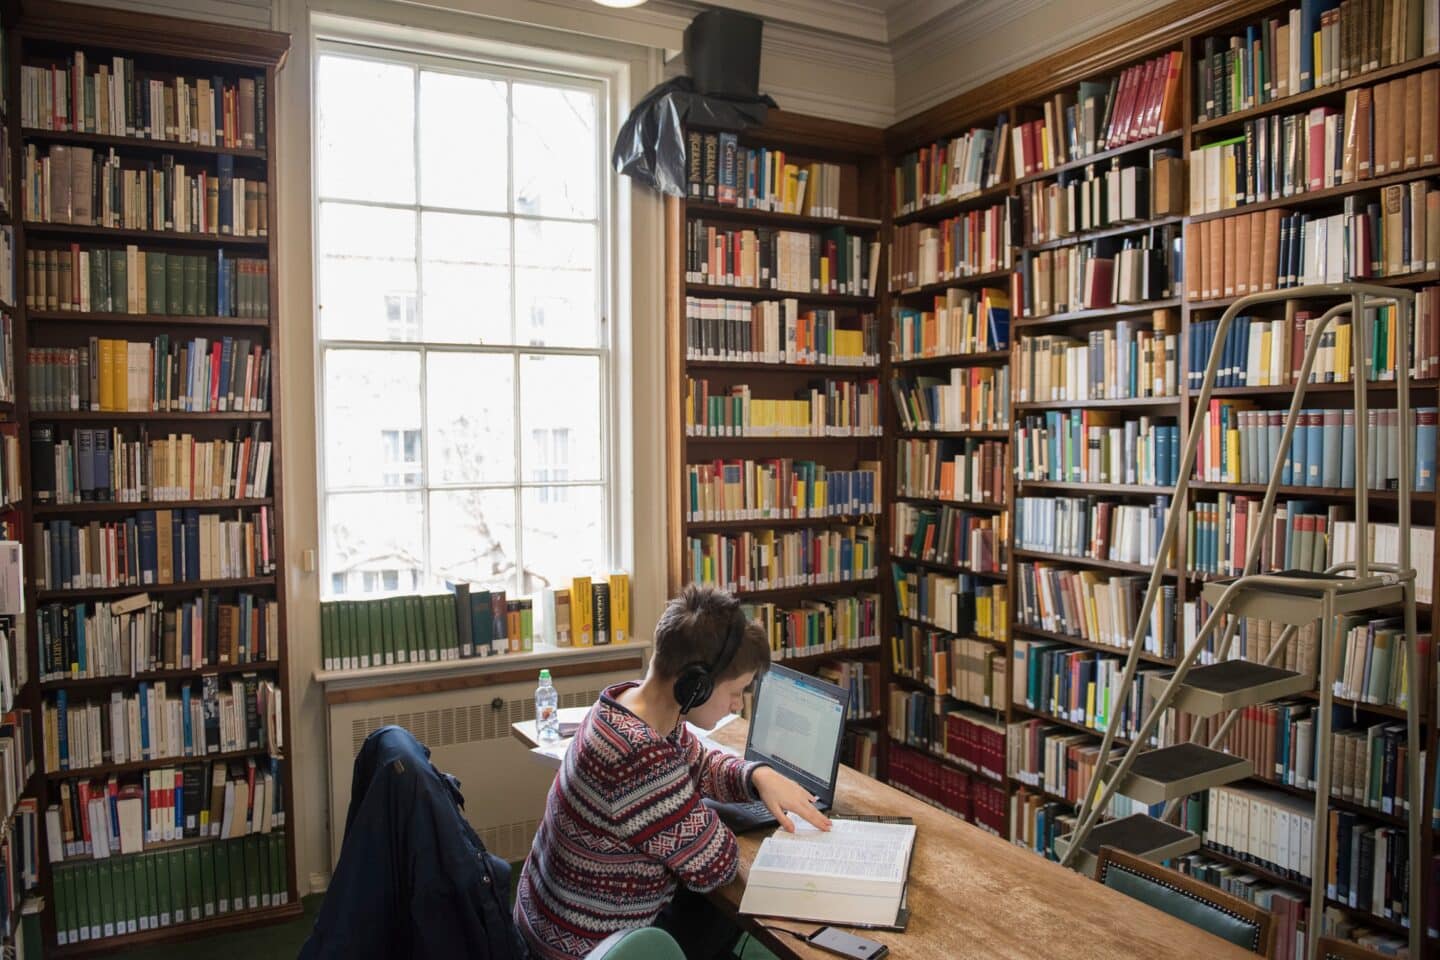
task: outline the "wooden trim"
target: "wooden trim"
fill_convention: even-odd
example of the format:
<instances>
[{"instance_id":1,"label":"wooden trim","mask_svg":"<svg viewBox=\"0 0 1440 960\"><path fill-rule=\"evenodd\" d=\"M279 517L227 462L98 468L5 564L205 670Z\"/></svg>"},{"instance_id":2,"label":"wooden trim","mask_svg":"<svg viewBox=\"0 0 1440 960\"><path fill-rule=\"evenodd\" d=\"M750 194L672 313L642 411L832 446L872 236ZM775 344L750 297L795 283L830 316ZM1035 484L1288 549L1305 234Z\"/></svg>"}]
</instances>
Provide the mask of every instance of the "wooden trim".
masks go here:
<instances>
[{"instance_id":1,"label":"wooden trim","mask_svg":"<svg viewBox=\"0 0 1440 960\"><path fill-rule=\"evenodd\" d=\"M1273 953L1276 921L1274 914L1250 902L1225 892L1218 887L1192 877L1156 864L1111 846L1103 846L1100 851L1094 879L1102 885L1108 867L1112 865L1176 890L1198 901L1211 904L1256 926L1258 942L1253 952L1262 957L1271 957Z\"/></svg>"},{"instance_id":2,"label":"wooden trim","mask_svg":"<svg viewBox=\"0 0 1440 960\"><path fill-rule=\"evenodd\" d=\"M1383 960L1385 955L1368 949L1350 941L1329 937L1322 937L1316 942L1316 960Z\"/></svg>"},{"instance_id":3,"label":"wooden trim","mask_svg":"<svg viewBox=\"0 0 1440 960\"><path fill-rule=\"evenodd\" d=\"M686 233L684 228L685 202L680 198L667 195L664 199L664 253L665 367L664 439L666 470L666 491L667 591L672 597L678 593L682 585L684 544L685 440L681 407L685 391L684 344L685 277L682 262L685 256Z\"/></svg>"},{"instance_id":4,"label":"wooden trim","mask_svg":"<svg viewBox=\"0 0 1440 960\"><path fill-rule=\"evenodd\" d=\"M23 0L20 27L27 38L51 40L76 47L93 45L129 53L139 52L201 62L221 61L254 67L281 66L292 43L289 34L183 18L115 10L54 0Z\"/></svg>"},{"instance_id":5,"label":"wooden trim","mask_svg":"<svg viewBox=\"0 0 1440 960\"><path fill-rule=\"evenodd\" d=\"M439 693L507 684L535 680L535 669L526 668L449 677L440 677L372 686L327 691L325 697L327 705L358 703L400 697ZM558 664L547 668L553 677L582 676L627 669L639 669L643 664L643 659L638 655Z\"/></svg>"},{"instance_id":6,"label":"wooden trim","mask_svg":"<svg viewBox=\"0 0 1440 960\"><path fill-rule=\"evenodd\" d=\"M885 148L885 129L811 116L777 109L770 111L763 124L745 129L745 135L769 142L781 142L796 147L805 147L848 154L871 154L879 156Z\"/></svg>"}]
</instances>

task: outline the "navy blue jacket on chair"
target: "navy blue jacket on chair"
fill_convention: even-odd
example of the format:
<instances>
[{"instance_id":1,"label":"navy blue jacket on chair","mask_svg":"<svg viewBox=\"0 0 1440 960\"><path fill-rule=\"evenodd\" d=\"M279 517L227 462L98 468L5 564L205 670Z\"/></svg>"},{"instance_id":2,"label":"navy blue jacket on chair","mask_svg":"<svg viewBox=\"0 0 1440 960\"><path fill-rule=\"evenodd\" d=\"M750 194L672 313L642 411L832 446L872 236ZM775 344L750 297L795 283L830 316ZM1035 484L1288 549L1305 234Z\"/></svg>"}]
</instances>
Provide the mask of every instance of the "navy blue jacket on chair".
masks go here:
<instances>
[{"instance_id":1,"label":"navy blue jacket on chair","mask_svg":"<svg viewBox=\"0 0 1440 960\"><path fill-rule=\"evenodd\" d=\"M429 751L401 726L387 726L369 735L354 763L351 798L340 857L311 935L300 952L300 960L464 957L473 960L523 960L525 954L509 912L509 864L489 854L462 814L463 797L454 778L437 770L429 760Z\"/></svg>"}]
</instances>

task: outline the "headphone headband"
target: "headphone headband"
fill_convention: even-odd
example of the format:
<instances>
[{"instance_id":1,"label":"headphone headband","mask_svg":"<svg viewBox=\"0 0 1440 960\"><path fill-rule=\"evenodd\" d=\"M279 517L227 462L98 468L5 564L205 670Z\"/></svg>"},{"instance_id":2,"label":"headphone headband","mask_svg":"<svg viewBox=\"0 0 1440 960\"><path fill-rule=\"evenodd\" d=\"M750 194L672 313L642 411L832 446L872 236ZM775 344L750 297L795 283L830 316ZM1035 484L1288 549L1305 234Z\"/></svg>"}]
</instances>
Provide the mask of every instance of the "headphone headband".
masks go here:
<instances>
[{"instance_id":1,"label":"headphone headband","mask_svg":"<svg viewBox=\"0 0 1440 960\"><path fill-rule=\"evenodd\" d=\"M695 661L682 668L674 684L673 693L683 715L703 705L713 694L715 683L733 661L743 637L747 624L738 601L734 601L731 610L731 617L722 648L711 662Z\"/></svg>"}]
</instances>

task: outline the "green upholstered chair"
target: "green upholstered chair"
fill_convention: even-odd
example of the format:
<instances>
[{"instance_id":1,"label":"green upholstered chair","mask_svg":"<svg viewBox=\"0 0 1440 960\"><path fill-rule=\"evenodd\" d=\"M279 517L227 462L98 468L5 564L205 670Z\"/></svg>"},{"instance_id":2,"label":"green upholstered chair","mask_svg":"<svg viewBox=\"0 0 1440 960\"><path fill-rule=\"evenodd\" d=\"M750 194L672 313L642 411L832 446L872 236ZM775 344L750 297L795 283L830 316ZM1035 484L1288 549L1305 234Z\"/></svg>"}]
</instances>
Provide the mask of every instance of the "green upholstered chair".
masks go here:
<instances>
[{"instance_id":1,"label":"green upholstered chair","mask_svg":"<svg viewBox=\"0 0 1440 960\"><path fill-rule=\"evenodd\" d=\"M1275 932L1274 915L1252 903L1226 893L1206 883L1109 846L1101 848L1096 873L1096 881L1261 956L1271 957Z\"/></svg>"},{"instance_id":2,"label":"green upholstered chair","mask_svg":"<svg viewBox=\"0 0 1440 960\"><path fill-rule=\"evenodd\" d=\"M1362 946L1353 942L1329 937L1322 937L1317 944L1316 960L1385 960L1385 955Z\"/></svg>"},{"instance_id":3,"label":"green upholstered chair","mask_svg":"<svg viewBox=\"0 0 1440 960\"><path fill-rule=\"evenodd\" d=\"M608 937L587 955L586 960L685 960L684 953L674 939L665 931L651 926L618 932Z\"/></svg>"}]
</instances>

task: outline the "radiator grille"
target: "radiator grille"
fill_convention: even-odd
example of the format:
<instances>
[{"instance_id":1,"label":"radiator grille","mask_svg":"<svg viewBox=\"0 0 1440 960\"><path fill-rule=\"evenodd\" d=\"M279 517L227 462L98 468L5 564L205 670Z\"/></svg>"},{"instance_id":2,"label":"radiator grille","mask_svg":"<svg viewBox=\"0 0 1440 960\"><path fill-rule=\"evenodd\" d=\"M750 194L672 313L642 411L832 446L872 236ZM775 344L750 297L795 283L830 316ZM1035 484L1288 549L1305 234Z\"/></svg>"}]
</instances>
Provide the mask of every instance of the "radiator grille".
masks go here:
<instances>
[{"instance_id":1,"label":"radiator grille","mask_svg":"<svg viewBox=\"0 0 1440 960\"><path fill-rule=\"evenodd\" d=\"M533 838L538 829L539 821L532 819L513 823L503 824L487 827L478 831L486 849L493 854L512 863L524 860L529 854Z\"/></svg>"},{"instance_id":2,"label":"radiator grille","mask_svg":"<svg viewBox=\"0 0 1440 960\"><path fill-rule=\"evenodd\" d=\"M499 701L498 705L491 700L458 706L449 706L422 711L390 713L352 720L352 757L358 753L366 737L375 730L388 725L397 725L405 728L422 743L433 750L457 744L479 742L509 738L511 724L534 719L534 701L531 697ZM560 707L583 707L593 704L599 697L599 689L559 694ZM517 830L525 827L524 823L509 825ZM533 835L533 821L530 830Z\"/></svg>"}]
</instances>

